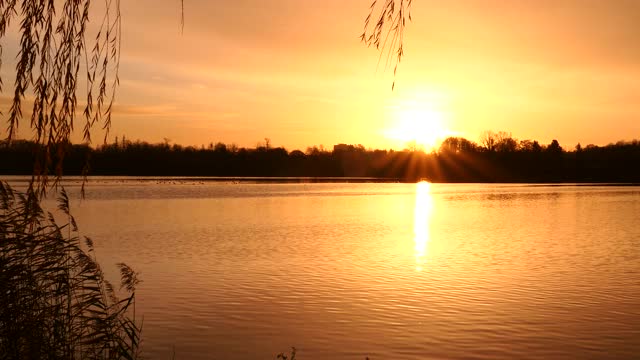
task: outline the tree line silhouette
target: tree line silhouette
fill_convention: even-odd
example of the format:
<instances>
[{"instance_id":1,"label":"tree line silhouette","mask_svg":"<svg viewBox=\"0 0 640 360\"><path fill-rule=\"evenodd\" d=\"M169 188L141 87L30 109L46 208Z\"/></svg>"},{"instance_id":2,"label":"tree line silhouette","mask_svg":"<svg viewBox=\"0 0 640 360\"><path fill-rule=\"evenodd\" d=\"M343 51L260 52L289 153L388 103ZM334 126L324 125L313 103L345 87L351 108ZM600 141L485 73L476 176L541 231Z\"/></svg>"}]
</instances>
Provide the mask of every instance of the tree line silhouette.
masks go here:
<instances>
[{"instance_id":1,"label":"tree line silhouette","mask_svg":"<svg viewBox=\"0 0 640 360\"><path fill-rule=\"evenodd\" d=\"M86 145L67 144L65 150L47 154L53 158L64 155L63 174L79 176L88 164L90 175L163 176L282 177L372 177L411 181L423 179L438 182L640 182L640 140L622 141L604 146L590 145L583 147L579 144L568 152L555 139L545 146L537 141L525 140L519 141L506 132L485 132L477 143L461 137L450 137L444 140L438 149L428 153L413 148L400 151L367 149L361 145L337 144L331 151L317 146L307 148L305 152L298 150L288 151L282 147L272 147L268 139L254 148L247 148L221 143L198 147L173 145L167 140L158 144L121 139L94 149ZM37 154L44 149L32 141L20 140L0 143L0 175L32 175Z\"/></svg>"}]
</instances>

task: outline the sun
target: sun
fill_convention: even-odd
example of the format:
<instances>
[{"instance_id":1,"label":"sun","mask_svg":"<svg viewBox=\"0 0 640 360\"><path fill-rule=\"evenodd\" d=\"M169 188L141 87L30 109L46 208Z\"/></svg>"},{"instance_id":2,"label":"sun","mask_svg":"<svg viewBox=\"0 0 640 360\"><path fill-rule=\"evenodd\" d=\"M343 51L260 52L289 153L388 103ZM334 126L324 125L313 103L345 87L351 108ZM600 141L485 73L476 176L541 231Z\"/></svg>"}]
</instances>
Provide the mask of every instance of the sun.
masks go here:
<instances>
[{"instance_id":1,"label":"sun","mask_svg":"<svg viewBox=\"0 0 640 360\"><path fill-rule=\"evenodd\" d=\"M402 107L396 109L392 112L393 124L385 133L386 137L400 143L401 146L412 145L428 151L436 148L450 133L446 128L445 119L445 115L440 111L433 108L425 107Z\"/></svg>"}]
</instances>

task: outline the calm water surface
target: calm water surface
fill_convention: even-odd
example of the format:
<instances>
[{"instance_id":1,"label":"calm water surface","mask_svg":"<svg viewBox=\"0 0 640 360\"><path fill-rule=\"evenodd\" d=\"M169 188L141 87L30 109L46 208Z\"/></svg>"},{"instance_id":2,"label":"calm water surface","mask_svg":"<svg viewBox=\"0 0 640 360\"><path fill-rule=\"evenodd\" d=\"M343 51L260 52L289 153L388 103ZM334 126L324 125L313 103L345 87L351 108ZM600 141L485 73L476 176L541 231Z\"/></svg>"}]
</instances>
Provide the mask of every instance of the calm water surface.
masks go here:
<instances>
[{"instance_id":1,"label":"calm water surface","mask_svg":"<svg viewBox=\"0 0 640 360\"><path fill-rule=\"evenodd\" d=\"M138 311L144 313L144 348L147 358L207 359L269 359L295 345L300 359L419 359L599 359L603 358L636 359L640 357L640 187L488 185L369 184L237 184L190 181L145 182L129 181L98 181L90 184L87 200L75 204L74 210L83 234L95 238L99 257L115 278L115 262L124 261L140 271L144 282L139 289Z\"/></svg>"}]
</instances>

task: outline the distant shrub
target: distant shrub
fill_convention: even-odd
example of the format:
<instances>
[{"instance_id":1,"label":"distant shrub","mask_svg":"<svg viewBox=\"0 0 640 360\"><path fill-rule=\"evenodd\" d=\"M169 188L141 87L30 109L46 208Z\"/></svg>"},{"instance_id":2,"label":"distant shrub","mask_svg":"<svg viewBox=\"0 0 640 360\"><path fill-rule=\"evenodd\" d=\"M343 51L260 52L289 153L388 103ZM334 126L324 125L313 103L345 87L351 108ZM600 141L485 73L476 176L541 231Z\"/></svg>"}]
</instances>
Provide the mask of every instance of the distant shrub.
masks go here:
<instances>
[{"instance_id":1,"label":"distant shrub","mask_svg":"<svg viewBox=\"0 0 640 360\"><path fill-rule=\"evenodd\" d=\"M276 359L279 360L296 360L296 357L297 349L294 347L293 346L289 355L285 354L284 352L277 355Z\"/></svg>"}]
</instances>

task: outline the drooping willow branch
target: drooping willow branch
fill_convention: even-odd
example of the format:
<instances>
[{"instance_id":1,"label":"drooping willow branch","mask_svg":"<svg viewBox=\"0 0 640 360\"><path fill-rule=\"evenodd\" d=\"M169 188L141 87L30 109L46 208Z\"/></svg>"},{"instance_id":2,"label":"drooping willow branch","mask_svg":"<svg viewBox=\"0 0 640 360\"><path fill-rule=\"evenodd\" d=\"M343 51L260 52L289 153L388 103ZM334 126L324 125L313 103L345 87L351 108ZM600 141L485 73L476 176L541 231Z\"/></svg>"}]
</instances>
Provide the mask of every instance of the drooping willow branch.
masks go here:
<instances>
[{"instance_id":1,"label":"drooping willow branch","mask_svg":"<svg viewBox=\"0 0 640 360\"><path fill-rule=\"evenodd\" d=\"M411 21L411 8L412 0L374 0L370 6L369 13L365 20L363 32L360 37L362 42L370 47L373 46L380 51L379 63L384 60L386 68L393 64L394 80L392 84L392 89L395 89L395 76L397 72L398 65L401 61L404 54L403 43L404 30L406 26L407 20Z\"/></svg>"},{"instance_id":2,"label":"drooping willow branch","mask_svg":"<svg viewBox=\"0 0 640 360\"><path fill-rule=\"evenodd\" d=\"M111 124L111 115L117 86L119 82L118 74L120 54L121 22L120 0L103 0L104 13L100 13L97 34L90 44L87 40L90 11L95 15L91 7L91 0L0 0L0 40L4 38L12 22L19 22L19 45L11 105L3 114L7 117L7 142L15 138L19 125L23 120L23 110L30 113L30 127L39 150L35 157L34 182L42 192L47 186L48 176L53 170L56 183L61 175L65 149L69 146L71 135L80 117L83 123L82 134L84 143L92 143L91 132L96 124L101 124L107 138ZM3 49L0 44L0 66ZM84 91L80 100L77 95Z\"/></svg>"}]
</instances>

